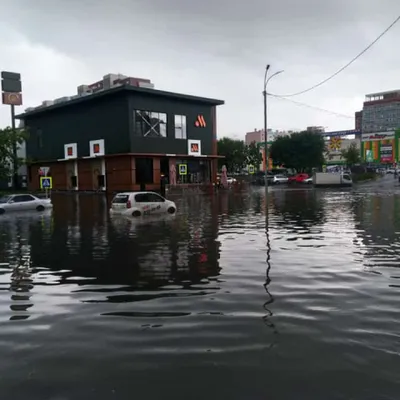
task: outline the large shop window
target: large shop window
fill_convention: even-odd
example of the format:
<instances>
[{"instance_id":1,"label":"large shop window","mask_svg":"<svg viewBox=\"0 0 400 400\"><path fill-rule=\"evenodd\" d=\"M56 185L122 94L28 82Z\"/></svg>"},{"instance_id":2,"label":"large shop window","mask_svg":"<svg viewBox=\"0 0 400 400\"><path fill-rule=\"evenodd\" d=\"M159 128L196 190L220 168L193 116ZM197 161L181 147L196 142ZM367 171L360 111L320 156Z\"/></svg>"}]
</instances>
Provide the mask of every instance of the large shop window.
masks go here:
<instances>
[{"instance_id":1,"label":"large shop window","mask_svg":"<svg viewBox=\"0 0 400 400\"><path fill-rule=\"evenodd\" d=\"M178 139L186 139L187 137L186 124L186 116L184 115L176 115L174 116L175 134L175 138Z\"/></svg>"},{"instance_id":2,"label":"large shop window","mask_svg":"<svg viewBox=\"0 0 400 400\"><path fill-rule=\"evenodd\" d=\"M137 158L135 159L136 167L136 182L139 184L153 183L153 159L151 158Z\"/></svg>"},{"instance_id":3,"label":"large shop window","mask_svg":"<svg viewBox=\"0 0 400 400\"><path fill-rule=\"evenodd\" d=\"M202 184L211 182L211 169L210 160L176 160L177 169L177 183L184 184ZM179 175L179 164L187 164L187 175Z\"/></svg>"},{"instance_id":4,"label":"large shop window","mask_svg":"<svg viewBox=\"0 0 400 400\"><path fill-rule=\"evenodd\" d=\"M167 137L167 114L158 112L149 111L135 110L134 114L135 134L139 136L146 137Z\"/></svg>"}]
</instances>

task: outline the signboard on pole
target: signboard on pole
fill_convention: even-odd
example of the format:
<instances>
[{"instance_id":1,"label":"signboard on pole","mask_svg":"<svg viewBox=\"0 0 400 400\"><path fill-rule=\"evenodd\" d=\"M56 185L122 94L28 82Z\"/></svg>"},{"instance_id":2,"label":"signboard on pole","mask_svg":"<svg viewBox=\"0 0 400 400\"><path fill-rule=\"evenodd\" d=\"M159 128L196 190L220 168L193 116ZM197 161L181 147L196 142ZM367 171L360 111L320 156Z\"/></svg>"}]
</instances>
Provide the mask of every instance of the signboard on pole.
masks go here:
<instances>
[{"instance_id":1,"label":"signboard on pole","mask_svg":"<svg viewBox=\"0 0 400 400\"><path fill-rule=\"evenodd\" d=\"M40 188L43 190L51 190L52 188L52 177L42 177L44 176L40 177Z\"/></svg>"},{"instance_id":2,"label":"signboard on pole","mask_svg":"<svg viewBox=\"0 0 400 400\"><path fill-rule=\"evenodd\" d=\"M39 175L42 177L48 176L50 169L50 167L46 167L44 166L45 167L40 167L39 170Z\"/></svg>"},{"instance_id":3,"label":"signboard on pole","mask_svg":"<svg viewBox=\"0 0 400 400\"><path fill-rule=\"evenodd\" d=\"M252 165L250 165L249 164L248 169L249 174L254 174L255 172L254 166Z\"/></svg>"}]
</instances>

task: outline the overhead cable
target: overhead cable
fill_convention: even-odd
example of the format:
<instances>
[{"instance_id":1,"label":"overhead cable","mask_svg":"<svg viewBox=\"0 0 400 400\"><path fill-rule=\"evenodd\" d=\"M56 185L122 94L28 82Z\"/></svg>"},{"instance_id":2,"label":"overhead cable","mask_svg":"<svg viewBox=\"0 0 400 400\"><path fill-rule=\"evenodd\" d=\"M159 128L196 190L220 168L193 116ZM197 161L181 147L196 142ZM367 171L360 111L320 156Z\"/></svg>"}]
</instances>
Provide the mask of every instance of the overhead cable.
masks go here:
<instances>
[{"instance_id":1,"label":"overhead cable","mask_svg":"<svg viewBox=\"0 0 400 400\"><path fill-rule=\"evenodd\" d=\"M350 61L338 70L333 74L322 81L314 85L309 88L295 93L289 94L280 94L275 96L284 97L291 97L300 95L308 92L317 88L321 86L335 77L350 66L352 64L359 58L375 45L386 33L398 23L400 19L400 14L380 35L363 50L356 56Z\"/></svg>"},{"instance_id":2,"label":"overhead cable","mask_svg":"<svg viewBox=\"0 0 400 400\"><path fill-rule=\"evenodd\" d=\"M350 119L354 119L354 116L343 114L333 111L310 105L297 101L280 96L269 93L268 94L268 95L274 98L287 101L297 105L305 107L330 114L338 117Z\"/></svg>"}]
</instances>

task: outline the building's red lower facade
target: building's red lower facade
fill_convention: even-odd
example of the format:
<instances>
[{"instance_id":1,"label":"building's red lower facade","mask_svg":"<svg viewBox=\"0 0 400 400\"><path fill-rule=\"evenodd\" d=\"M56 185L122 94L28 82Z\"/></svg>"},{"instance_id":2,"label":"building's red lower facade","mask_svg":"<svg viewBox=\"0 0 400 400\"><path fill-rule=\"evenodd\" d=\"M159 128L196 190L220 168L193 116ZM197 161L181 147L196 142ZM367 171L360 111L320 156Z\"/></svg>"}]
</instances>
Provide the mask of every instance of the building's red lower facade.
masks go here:
<instances>
[{"instance_id":1,"label":"building's red lower facade","mask_svg":"<svg viewBox=\"0 0 400 400\"><path fill-rule=\"evenodd\" d=\"M161 177L166 176L169 183L171 166L175 165L177 185L184 184L211 184L216 182L218 163L218 156L196 157L191 157L187 155L176 156L151 154L123 154L107 156L54 161L34 163L29 166L28 181L28 188L32 191L40 190L40 179L43 169L47 167L48 171L47 175L52 177L52 189L63 191L103 191L111 193L121 191L154 190L159 190L161 186ZM179 175L179 164L186 164L186 175ZM144 163L147 167L143 173L139 168L143 169Z\"/></svg>"}]
</instances>

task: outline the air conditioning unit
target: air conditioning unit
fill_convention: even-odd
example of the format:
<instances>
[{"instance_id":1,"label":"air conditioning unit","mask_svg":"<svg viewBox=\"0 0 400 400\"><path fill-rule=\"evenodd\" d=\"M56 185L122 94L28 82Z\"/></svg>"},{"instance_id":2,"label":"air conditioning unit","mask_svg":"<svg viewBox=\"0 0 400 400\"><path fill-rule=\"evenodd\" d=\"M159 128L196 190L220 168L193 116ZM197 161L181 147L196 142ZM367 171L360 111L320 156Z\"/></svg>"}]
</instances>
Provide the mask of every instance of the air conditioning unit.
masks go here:
<instances>
[{"instance_id":1,"label":"air conditioning unit","mask_svg":"<svg viewBox=\"0 0 400 400\"><path fill-rule=\"evenodd\" d=\"M69 96L65 96L54 100L54 104L57 104L71 100L70 99L70 97Z\"/></svg>"},{"instance_id":2,"label":"air conditioning unit","mask_svg":"<svg viewBox=\"0 0 400 400\"><path fill-rule=\"evenodd\" d=\"M139 81L138 84L139 87L145 88L154 89L154 84L146 82L143 82Z\"/></svg>"}]
</instances>

